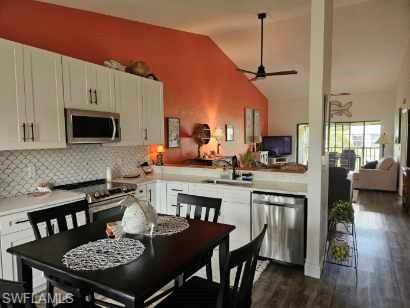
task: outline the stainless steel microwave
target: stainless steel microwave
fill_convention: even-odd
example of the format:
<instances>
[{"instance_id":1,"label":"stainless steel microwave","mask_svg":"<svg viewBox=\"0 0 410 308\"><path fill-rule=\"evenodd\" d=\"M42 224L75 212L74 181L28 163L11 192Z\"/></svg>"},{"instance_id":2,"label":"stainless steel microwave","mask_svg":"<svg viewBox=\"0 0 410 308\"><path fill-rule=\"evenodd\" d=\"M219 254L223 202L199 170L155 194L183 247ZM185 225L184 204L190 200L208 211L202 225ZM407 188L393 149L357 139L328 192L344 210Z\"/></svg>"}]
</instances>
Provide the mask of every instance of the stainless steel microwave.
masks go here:
<instances>
[{"instance_id":1,"label":"stainless steel microwave","mask_svg":"<svg viewBox=\"0 0 410 308\"><path fill-rule=\"evenodd\" d=\"M66 109L66 121L67 143L70 144L93 143L112 143L121 141L120 115L118 113L114 113L94 111L74 109Z\"/></svg>"}]
</instances>

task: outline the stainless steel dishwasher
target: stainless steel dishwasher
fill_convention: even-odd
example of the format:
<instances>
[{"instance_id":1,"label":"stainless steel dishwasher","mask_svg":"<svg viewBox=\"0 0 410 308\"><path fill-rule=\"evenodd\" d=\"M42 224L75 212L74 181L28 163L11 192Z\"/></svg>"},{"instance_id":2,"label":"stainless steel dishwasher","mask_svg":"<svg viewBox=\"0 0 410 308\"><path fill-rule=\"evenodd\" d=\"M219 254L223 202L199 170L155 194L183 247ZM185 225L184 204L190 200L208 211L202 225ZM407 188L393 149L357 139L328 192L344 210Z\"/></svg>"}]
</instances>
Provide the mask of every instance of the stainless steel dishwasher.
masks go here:
<instances>
[{"instance_id":1,"label":"stainless steel dishwasher","mask_svg":"<svg viewBox=\"0 0 410 308\"><path fill-rule=\"evenodd\" d=\"M303 265L305 257L305 243L306 239L305 235L307 199L303 196L280 194L254 191L252 194L252 205L251 218L252 223L251 232L252 238L256 237L262 229L265 223L269 225L260 252L260 256L287 263Z\"/></svg>"}]
</instances>

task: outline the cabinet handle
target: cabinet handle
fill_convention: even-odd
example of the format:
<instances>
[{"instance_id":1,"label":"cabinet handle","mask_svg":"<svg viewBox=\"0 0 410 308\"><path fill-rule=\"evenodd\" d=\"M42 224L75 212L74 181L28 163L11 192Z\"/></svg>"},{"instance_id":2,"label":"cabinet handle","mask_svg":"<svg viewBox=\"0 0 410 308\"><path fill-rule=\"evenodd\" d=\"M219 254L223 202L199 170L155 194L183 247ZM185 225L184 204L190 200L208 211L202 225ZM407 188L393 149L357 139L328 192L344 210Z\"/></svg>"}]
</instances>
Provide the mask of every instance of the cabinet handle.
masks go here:
<instances>
[{"instance_id":1,"label":"cabinet handle","mask_svg":"<svg viewBox=\"0 0 410 308\"><path fill-rule=\"evenodd\" d=\"M180 207L181 208L185 206L186 205L179 204L181 205L175 205L173 204L170 206L175 207Z\"/></svg>"},{"instance_id":2,"label":"cabinet handle","mask_svg":"<svg viewBox=\"0 0 410 308\"><path fill-rule=\"evenodd\" d=\"M97 91L95 88L94 91L95 104L98 105L98 98Z\"/></svg>"},{"instance_id":3,"label":"cabinet handle","mask_svg":"<svg viewBox=\"0 0 410 308\"><path fill-rule=\"evenodd\" d=\"M36 141L35 140L34 133L34 123L32 123L30 124L32 136L31 137L32 142Z\"/></svg>"},{"instance_id":4,"label":"cabinet handle","mask_svg":"<svg viewBox=\"0 0 410 308\"><path fill-rule=\"evenodd\" d=\"M93 104L92 93L91 87L89 90L89 103L92 104Z\"/></svg>"},{"instance_id":5,"label":"cabinet handle","mask_svg":"<svg viewBox=\"0 0 410 308\"><path fill-rule=\"evenodd\" d=\"M181 189L171 189L171 191L179 192L183 192L183 190Z\"/></svg>"},{"instance_id":6,"label":"cabinet handle","mask_svg":"<svg viewBox=\"0 0 410 308\"><path fill-rule=\"evenodd\" d=\"M15 224L21 224L29 222L28 218L27 220L24 220L16 221Z\"/></svg>"},{"instance_id":7,"label":"cabinet handle","mask_svg":"<svg viewBox=\"0 0 410 308\"><path fill-rule=\"evenodd\" d=\"M24 123L22 124L23 130L23 142L26 142L26 123Z\"/></svg>"},{"instance_id":8,"label":"cabinet handle","mask_svg":"<svg viewBox=\"0 0 410 308\"><path fill-rule=\"evenodd\" d=\"M148 130L146 127L144 130L145 137L144 135L144 140L148 140Z\"/></svg>"},{"instance_id":9,"label":"cabinet handle","mask_svg":"<svg viewBox=\"0 0 410 308\"><path fill-rule=\"evenodd\" d=\"M149 191L149 202L152 203L152 192L150 188Z\"/></svg>"}]
</instances>

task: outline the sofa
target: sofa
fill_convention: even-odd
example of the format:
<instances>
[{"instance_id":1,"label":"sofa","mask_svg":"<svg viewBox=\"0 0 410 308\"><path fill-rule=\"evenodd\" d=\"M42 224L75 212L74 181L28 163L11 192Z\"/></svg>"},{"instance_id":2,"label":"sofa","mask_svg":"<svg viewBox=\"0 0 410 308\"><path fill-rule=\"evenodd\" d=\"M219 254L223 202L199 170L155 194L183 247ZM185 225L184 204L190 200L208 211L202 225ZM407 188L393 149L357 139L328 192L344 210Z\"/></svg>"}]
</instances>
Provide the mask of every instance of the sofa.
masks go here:
<instances>
[{"instance_id":1,"label":"sofa","mask_svg":"<svg viewBox=\"0 0 410 308\"><path fill-rule=\"evenodd\" d=\"M390 156L379 161L375 169L368 169L362 168L358 171L352 173L352 189L365 190L392 191L392 192L397 191L397 186L399 163L392 158Z\"/></svg>"}]
</instances>

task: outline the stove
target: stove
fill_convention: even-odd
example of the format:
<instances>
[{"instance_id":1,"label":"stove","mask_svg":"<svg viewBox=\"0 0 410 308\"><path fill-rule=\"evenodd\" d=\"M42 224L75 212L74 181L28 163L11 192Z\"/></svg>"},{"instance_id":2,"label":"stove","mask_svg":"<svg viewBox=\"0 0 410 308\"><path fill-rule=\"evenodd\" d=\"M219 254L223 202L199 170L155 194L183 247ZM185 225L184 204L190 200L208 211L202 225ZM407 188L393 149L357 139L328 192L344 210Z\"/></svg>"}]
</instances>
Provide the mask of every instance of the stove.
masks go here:
<instances>
[{"instance_id":1,"label":"stove","mask_svg":"<svg viewBox=\"0 0 410 308\"><path fill-rule=\"evenodd\" d=\"M54 189L64 190L68 190L85 193L87 202L91 204L103 201L114 199L125 196L131 194L136 191L138 185L134 184L130 184L111 182L106 182L106 180L100 179L102 180L97 180L77 183L64 185L55 186Z\"/></svg>"}]
</instances>

